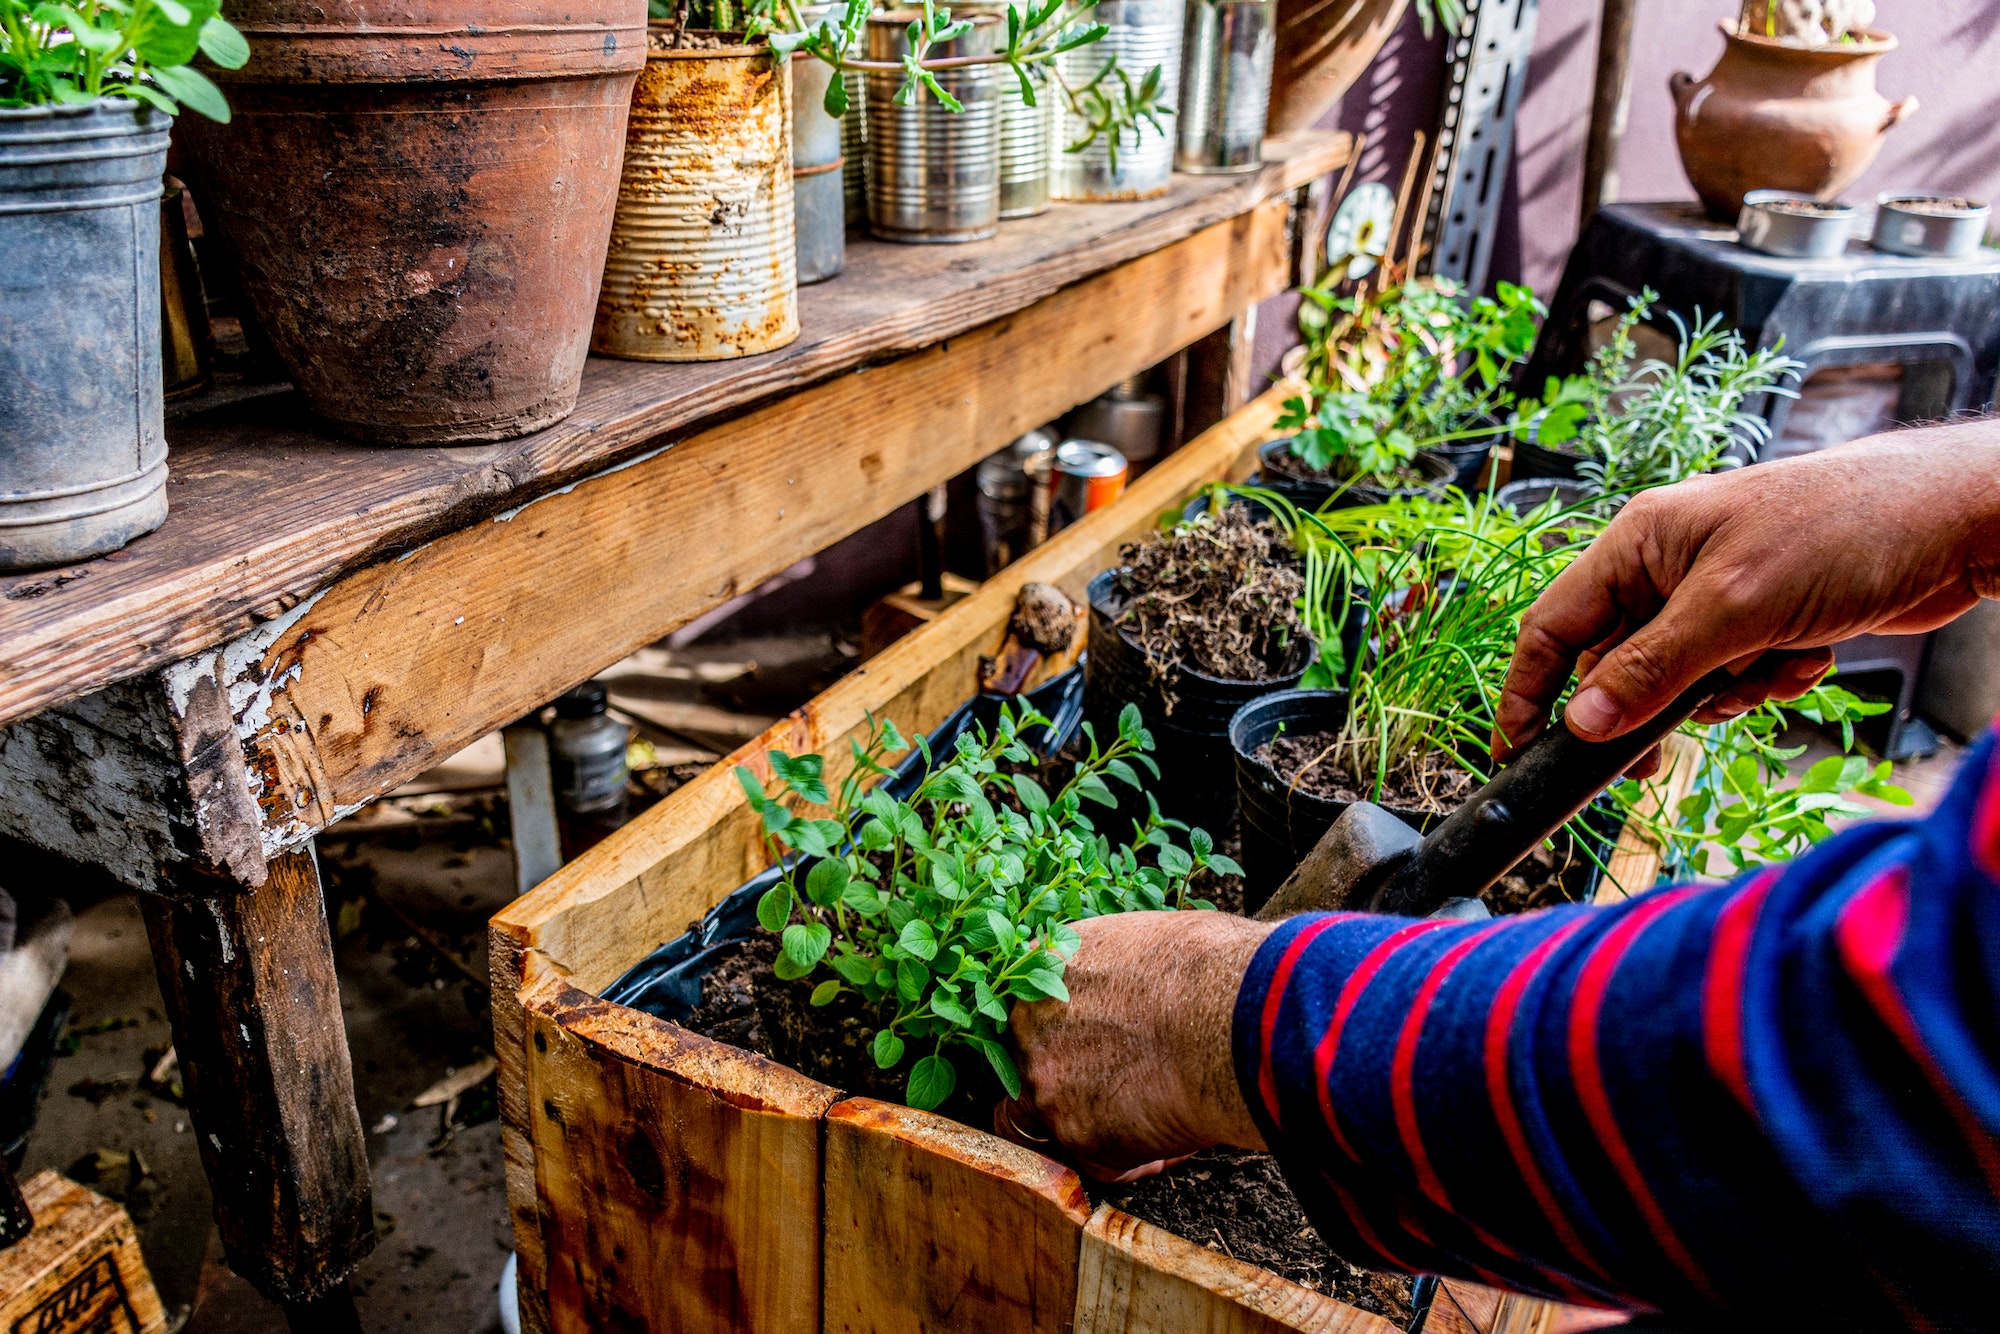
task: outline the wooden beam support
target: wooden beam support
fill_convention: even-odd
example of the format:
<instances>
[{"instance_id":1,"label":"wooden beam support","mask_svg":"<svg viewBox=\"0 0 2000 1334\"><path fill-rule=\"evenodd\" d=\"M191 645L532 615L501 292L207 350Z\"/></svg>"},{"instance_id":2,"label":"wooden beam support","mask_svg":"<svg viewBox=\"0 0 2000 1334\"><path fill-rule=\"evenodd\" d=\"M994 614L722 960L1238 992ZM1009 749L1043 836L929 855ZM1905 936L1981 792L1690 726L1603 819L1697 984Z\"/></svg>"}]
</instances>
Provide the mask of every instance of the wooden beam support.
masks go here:
<instances>
[{"instance_id":1,"label":"wooden beam support","mask_svg":"<svg viewBox=\"0 0 2000 1334\"><path fill-rule=\"evenodd\" d=\"M213 1194L218 1227L230 1265L269 1297L305 1313L342 1305L339 1289L375 1243L369 1164L353 1084L331 944L314 852L309 845L273 861L267 882L254 892L173 900L146 894L141 902L182 1069L189 1114Z\"/></svg>"},{"instance_id":2,"label":"wooden beam support","mask_svg":"<svg viewBox=\"0 0 2000 1334\"><path fill-rule=\"evenodd\" d=\"M650 640L904 504L1036 425L1162 359L1287 284L1289 203L1281 197L935 348L853 374L649 454L611 472L333 584L225 653L254 795L264 814L264 852L274 855Z\"/></svg>"}]
</instances>

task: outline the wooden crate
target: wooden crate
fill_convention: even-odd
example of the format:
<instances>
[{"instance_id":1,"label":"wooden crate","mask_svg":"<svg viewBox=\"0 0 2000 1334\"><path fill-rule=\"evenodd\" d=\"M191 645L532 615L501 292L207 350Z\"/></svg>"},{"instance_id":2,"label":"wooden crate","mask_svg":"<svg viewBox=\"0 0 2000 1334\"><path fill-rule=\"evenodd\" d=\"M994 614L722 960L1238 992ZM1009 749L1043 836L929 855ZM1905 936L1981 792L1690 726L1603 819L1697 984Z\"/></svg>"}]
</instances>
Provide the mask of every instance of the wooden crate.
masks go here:
<instances>
[{"instance_id":1,"label":"wooden crate","mask_svg":"<svg viewBox=\"0 0 2000 1334\"><path fill-rule=\"evenodd\" d=\"M167 1321L140 1252L133 1225L123 1207L51 1171L43 1171L22 1184L22 1193L36 1222L32 1234L0 1253L0 1331L26 1331L35 1334L161 1334Z\"/></svg>"},{"instance_id":2,"label":"wooden crate","mask_svg":"<svg viewBox=\"0 0 2000 1334\"><path fill-rule=\"evenodd\" d=\"M1076 1174L1053 1160L935 1115L844 1095L781 1066L595 995L764 866L763 855L732 765L767 774L766 748L827 754L830 781L845 771L848 739L885 714L908 735L933 729L975 690L981 659L998 652L1020 585L1052 582L1082 604L1085 584L1169 509L1208 481L1246 476L1290 387L1281 384L1169 457L1113 504L1067 530L871 660L492 919L490 943L509 1193L520 1259L524 1326L536 1330L660 1329L686 1334L854 1334L960 1330L994 1334L1275 1334L1278 1330L1390 1334L1389 1322L1086 1200ZM1548 1329L1554 1307L1495 1295L1515 1332ZM1070 665L1043 663L1030 686Z\"/></svg>"}]
</instances>

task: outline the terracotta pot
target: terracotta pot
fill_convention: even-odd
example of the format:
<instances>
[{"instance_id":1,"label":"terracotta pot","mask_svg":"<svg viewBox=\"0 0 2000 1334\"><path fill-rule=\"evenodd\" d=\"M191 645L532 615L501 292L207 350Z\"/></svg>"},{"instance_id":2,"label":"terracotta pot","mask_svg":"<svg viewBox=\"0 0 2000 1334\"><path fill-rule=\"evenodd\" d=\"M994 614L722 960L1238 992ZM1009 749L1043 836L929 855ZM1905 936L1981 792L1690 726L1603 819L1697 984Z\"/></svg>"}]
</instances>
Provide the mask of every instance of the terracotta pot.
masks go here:
<instances>
[{"instance_id":1,"label":"terracotta pot","mask_svg":"<svg viewBox=\"0 0 2000 1334\"><path fill-rule=\"evenodd\" d=\"M229 14L249 38L253 58L242 71L220 71L235 113L226 127L187 116L176 126L196 160L200 194L237 256L249 302L311 407L344 434L386 444L428 444L505 439L551 425L574 409L614 209L631 88L645 57L646 0L581 0L571 9L540 0L240 0Z\"/></svg>"},{"instance_id":2,"label":"terracotta pot","mask_svg":"<svg viewBox=\"0 0 2000 1334\"><path fill-rule=\"evenodd\" d=\"M1267 125L1272 134L1312 127L1349 88L1380 51L1407 10L1410 0L1277 0L1276 45Z\"/></svg>"},{"instance_id":3,"label":"terracotta pot","mask_svg":"<svg viewBox=\"0 0 2000 1334\"><path fill-rule=\"evenodd\" d=\"M1759 36L1739 34L1725 22L1726 52L1706 78L1699 80L1682 71L1668 81L1677 106L1676 129L1684 169L1712 218L1734 222L1746 193L1759 189L1780 189L1832 200L1874 160L1885 132L1917 108L1915 96L1892 104L1875 89L1875 66L1896 44L1893 36L1870 32L1867 43L1806 48Z\"/></svg>"},{"instance_id":4,"label":"terracotta pot","mask_svg":"<svg viewBox=\"0 0 2000 1334\"><path fill-rule=\"evenodd\" d=\"M615 220L592 339L593 351L623 358L672 362L718 360L757 354L790 344L799 334L797 288L790 71L763 44L651 50L634 94Z\"/></svg>"}]
</instances>

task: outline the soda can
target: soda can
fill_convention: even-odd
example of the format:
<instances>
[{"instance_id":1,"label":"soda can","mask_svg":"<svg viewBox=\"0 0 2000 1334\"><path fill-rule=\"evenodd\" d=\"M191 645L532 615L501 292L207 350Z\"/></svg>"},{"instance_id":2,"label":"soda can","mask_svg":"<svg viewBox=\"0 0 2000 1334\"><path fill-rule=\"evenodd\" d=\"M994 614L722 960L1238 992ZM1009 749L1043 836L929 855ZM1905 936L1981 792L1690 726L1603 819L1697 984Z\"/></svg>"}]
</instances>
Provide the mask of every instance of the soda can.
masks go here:
<instances>
[{"instance_id":1,"label":"soda can","mask_svg":"<svg viewBox=\"0 0 2000 1334\"><path fill-rule=\"evenodd\" d=\"M1128 461L1116 448L1096 441L1073 439L1057 446L1052 467L1048 530L1053 533L1077 521L1087 514L1110 504L1123 493L1129 471Z\"/></svg>"}]
</instances>

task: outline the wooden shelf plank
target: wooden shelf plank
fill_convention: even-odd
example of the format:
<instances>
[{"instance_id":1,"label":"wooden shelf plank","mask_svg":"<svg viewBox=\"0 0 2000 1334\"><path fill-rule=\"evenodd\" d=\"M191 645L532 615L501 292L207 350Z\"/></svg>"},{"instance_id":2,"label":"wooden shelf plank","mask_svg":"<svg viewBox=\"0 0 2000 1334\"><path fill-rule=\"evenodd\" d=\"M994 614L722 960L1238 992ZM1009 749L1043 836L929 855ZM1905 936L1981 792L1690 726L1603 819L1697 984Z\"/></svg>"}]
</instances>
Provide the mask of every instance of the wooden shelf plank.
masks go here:
<instances>
[{"instance_id":1,"label":"wooden shelf plank","mask_svg":"<svg viewBox=\"0 0 2000 1334\"><path fill-rule=\"evenodd\" d=\"M1239 177L1177 177L1166 197L1134 203L1058 206L1038 218L1009 223L993 241L944 248L855 242L846 274L801 292L802 337L785 350L732 362L671 366L591 359L576 414L544 432L496 445L390 450L337 441L315 428L298 397L284 390L234 399L180 416L171 428L170 520L122 552L77 566L0 578L0 722L11 721L117 680L185 658L283 613L344 573L500 514L787 392L990 325L1069 286L1229 221L1342 165L1349 149L1346 135L1313 132L1272 141L1262 170Z\"/></svg>"}]
</instances>

